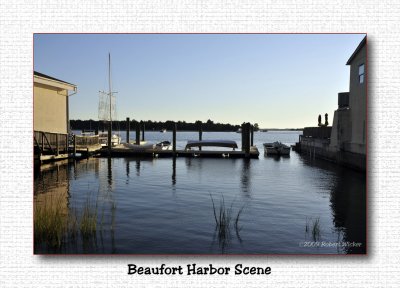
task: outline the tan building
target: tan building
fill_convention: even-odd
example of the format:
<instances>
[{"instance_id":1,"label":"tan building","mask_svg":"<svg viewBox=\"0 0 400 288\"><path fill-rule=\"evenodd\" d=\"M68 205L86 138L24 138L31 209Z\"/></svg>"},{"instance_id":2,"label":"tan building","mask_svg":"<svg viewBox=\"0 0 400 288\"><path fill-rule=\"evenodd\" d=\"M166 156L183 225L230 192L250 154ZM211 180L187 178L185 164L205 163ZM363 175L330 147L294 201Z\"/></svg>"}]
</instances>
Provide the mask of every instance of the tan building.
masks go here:
<instances>
[{"instance_id":1,"label":"tan building","mask_svg":"<svg viewBox=\"0 0 400 288\"><path fill-rule=\"evenodd\" d=\"M367 57L366 48L366 38L364 38L349 59L346 64L350 66L350 88L349 92L339 93L338 98L338 108L335 112L331 138L331 148L341 151L364 155L366 154L366 124L367 86L366 82L367 78L367 70L366 61Z\"/></svg>"},{"instance_id":2,"label":"tan building","mask_svg":"<svg viewBox=\"0 0 400 288\"><path fill-rule=\"evenodd\" d=\"M66 158L68 154L69 110L68 109L69 96L77 93L77 86L73 84L60 80L38 72L34 72L34 149L35 159L40 160L49 160L53 159Z\"/></svg>"},{"instance_id":3,"label":"tan building","mask_svg":"<svg viewBox=\"0 0 400 288\"><path fill-rule=\"evenodd\" d=\"M360 43L345 65L350 65L350 84L349 92L343 92L338 94L338 108L335 112L332 127L308 127L303 129L303 134L300 138L300 150L303 152L361 170L366 171L366 153L367 131L366 117L367 109L367 53L366 36Z\"/></svg>"}]
</instances>

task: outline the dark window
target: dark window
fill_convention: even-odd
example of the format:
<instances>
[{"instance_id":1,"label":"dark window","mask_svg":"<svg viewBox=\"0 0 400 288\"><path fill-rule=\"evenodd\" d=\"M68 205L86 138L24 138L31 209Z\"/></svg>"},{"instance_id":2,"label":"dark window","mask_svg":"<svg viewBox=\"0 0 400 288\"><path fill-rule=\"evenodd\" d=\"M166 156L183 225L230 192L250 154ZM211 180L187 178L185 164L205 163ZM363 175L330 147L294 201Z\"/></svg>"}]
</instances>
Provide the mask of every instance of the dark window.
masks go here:
<instances>
[{"instance_id":1,"label":"dark window","mask_svg":"<svg viewBox=\"0 0 400 288\"><path fill-rule=\"evenodd\" d=\"M365 72L365 68L364 64L360 64L362 65L359 65L358 73L359 77L359 82L360 84L364 83Z\"/></svg>"}]
</instances>

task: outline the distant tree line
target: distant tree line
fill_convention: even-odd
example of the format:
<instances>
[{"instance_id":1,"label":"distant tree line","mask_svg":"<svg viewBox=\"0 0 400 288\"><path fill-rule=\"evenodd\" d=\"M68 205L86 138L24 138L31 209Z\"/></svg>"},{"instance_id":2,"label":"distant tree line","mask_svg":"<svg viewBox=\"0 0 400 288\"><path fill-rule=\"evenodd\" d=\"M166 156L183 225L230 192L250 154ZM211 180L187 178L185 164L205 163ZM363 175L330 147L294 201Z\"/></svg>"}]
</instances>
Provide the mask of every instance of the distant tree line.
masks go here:
<instances>
[{"instance_id":1,"label":"distant tree line","mask_svg":"<svg viewBox=\"0 0 400 288\"><path fill-rule=\"evenodd\" d=\"M177 130L182 131L198 131L201 123L202 131L229 132L236 132L240 127L240 125L235 125L219 123L215 123L210 119L205 122L201 122L200 119L193 123L182 121L176 122L177 126ZM108 122L99 121L89 119L91 120L70 120L70 128L73 130L93 130L106 131L108 126ZM175 122L169 120L164 122L160 121L154 121L148 120L143 122L145 126L145 130L150 130L159 131L163 129L172 130ZM126 130L127 126L126 120L121 121L113 121L113 130ZM139 122L136 120L130 120L130 129L134 130L136 126ZM259 128L257 122L254 125L256 132Z\"/></svg>"}]
</instances>

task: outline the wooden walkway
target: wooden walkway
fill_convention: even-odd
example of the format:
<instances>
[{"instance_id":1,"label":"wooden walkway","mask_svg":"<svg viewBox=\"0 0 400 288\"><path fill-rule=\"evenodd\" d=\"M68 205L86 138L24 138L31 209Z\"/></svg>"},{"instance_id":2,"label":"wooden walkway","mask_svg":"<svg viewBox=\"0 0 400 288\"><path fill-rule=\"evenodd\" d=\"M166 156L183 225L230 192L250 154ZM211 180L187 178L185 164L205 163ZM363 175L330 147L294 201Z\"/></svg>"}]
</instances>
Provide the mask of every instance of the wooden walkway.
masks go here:
<instances>
[{"instance_id":1,"label":"wooden walkway","mask_svg":"<svg viewBox=\"0 0 400 288\"><path fill-rule=\"evenodd\" d=\"M252 146L247 156L245 151L214 151L210 150L206 151L202 150L176 150L175 152L172 150L163 150L155 148L139 149L131 149L115 147L111 148L111 156L109 153L108 149L101 149L101 156L126 157L133 156L158 158L167 157L182 157L205 158L259 158L259 152L256 146Z\"/></svg>"}]
</instances>

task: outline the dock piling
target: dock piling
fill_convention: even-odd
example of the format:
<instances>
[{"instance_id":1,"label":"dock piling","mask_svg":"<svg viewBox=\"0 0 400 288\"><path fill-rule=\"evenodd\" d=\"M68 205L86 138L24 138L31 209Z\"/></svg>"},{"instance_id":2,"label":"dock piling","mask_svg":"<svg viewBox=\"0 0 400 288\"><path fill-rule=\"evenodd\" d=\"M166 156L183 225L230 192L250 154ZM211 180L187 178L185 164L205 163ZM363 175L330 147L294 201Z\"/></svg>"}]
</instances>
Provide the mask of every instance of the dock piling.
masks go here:
<instances>
[{"instance_id":1,"label":"dock piling","mask_svg":"<svg viewBox=\"0 0 400 288\"><path fill-rule=\"evenodd\" d=\"M202 122L199 123L199 129L198 127L199 131L199 141L202 141ZM201 147L199 147L200 152L201 151Z\"/></svg>"},{"instance_id":2,"label":"dock piling","mask_svg":"<svg viewBox=\"0 0 400 288\"><path fill-rule=\"evenodd\" d=\"M111 155L112 143L112 126L111 122L109 122L108 127L108 149L109 155Z\"/></svg>"},{"instance_id":3,"label":"dock piling","mask_svg":"<svg viewBox=\"0 0 400 288\"><path fill-rule=\"evenodd\" d=\"M73 157L76 158L76 135L74 135L73 138Z\"/></svg>"},{"instance_id":4,"label":"dock piling","mask_svg":"<svg viewBox=\"0 0 400 288\"><path fill-rule=\"evenodd\" d=\"M175 157L176 154L176 135L177 129L177 125L174 121L173 128L173 153Z\"/></svg>"},{"instance_id":5,"label":"dock piling","mask_svg":"<svg viewBox=\"0 0 400 288\"><path fill-rule=\"evenodd\" d=\"M60 155L59 154L59 134L56 134L56 156Z\"/></svg>"},{"instance_id":6,"label":"dock piling","mask_svg":"<svg viewBox=\"0 0 400 288\"><path fill-rule=\"evenodd\" d=\"M246 152L245 153L245 157L247 158L250 157L250 127L251 127L250 123L243 123L242 126L242 151Z\"/></svg>"},{"instance_id":7,"label":"dock piling","mask_svg":"<svg viewBox=\"0 0 400 288\"><path fill-rule=\"evenodd\" d=\"M129 143L129 139L130 125L130 119L128 116L126 119L127 124L126 125L126 143L130 144Z\"/></svg>"},{"instance_id":8,"label":"dock piling","mask_svg":"<svg viewBox=\"0 0 400 288\"><path fill-rule=\"evenodd\" d=\"M140 145L140 124L139 121L136 125L136 143L134 144L139 145Z\"/></svg>"},{"instance_id":9,"label":"dock piling","mask_svg":"<svg viewBox=\"0 0 400 288\"><path fill-rule=\"evenodd\" d=\"M142 136L142 141L145 141L145 124L142 120L141 122Z\"/></svg>"},{"instance_id":10,"label":"dock piling","mask_svg":"<svg viewBox=\"0 0 400 288\"><path fill-rule=\"evenodd\" d=\"M241 126L241 149L244 150L245 144L245 136L244 138L245 132L245 124L244 122Z\"/></svg>"},{"instance_id":11,"label":"dock piling","mask_svg":"<svg viewBox=\"0 0 400 288\"><path fill-rule=\"evenodd\" d=\"M251 138L250 142L250 146L254 146L254 126L252 125L250 125L250 140Z\"/></svg>"}]
</instances>

